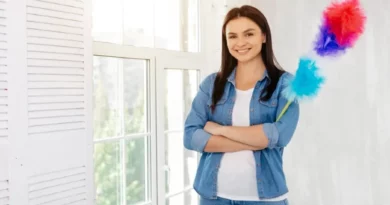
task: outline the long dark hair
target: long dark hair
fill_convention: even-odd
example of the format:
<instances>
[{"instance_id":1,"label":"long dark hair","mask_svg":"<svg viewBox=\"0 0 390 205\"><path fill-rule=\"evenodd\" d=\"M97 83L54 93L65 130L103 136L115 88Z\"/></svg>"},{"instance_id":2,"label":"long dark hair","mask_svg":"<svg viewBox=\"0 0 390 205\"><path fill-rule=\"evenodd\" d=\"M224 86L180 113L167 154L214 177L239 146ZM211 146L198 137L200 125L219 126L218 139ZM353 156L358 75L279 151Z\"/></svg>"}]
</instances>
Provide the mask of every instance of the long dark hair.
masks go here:
<instances>
[{"instance_id":1,"label":"long dark hair","mask_svg":"<svg viewBox=\"0 0 390 205\"><path fill-rule=\"evenodd\" d=\"M237 65L237 60L230 53L227 46L226 35L225 33L228 22L236 18L241 17L246 17L250 19L258 25L266 37L266 42L262 44L261 55L264 63L267 70L270 81L265 87L260 96L262 101L266 101L269 100L275 90L280 77L284 72L277 62L275 58L272 46L272 40L270 28L266 18L259 10L251 6L246 5L239 8L234 8L229 11L225 17L222 30L222 59L221 66L220 70L217 75L214 83L214 87L212 97L212 103L211 108L214 112L215 105L221 98L223 94L227 79Z\"/></svg>"}]
</instances>

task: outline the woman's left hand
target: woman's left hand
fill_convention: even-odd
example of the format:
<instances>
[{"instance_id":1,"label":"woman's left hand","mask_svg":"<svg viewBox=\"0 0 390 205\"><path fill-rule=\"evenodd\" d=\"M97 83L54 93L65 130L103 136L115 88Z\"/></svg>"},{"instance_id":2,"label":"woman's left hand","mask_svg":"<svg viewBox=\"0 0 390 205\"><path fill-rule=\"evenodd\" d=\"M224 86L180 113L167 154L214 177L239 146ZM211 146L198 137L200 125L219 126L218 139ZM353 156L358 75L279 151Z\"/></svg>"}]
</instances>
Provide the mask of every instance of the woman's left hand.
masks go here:
<instances>
[{"instance_id":1,"label":"woman's left hand","mask_svg":"<svg viewBox=\"0 0 390 205\"><path fill-rule=\"evenodd\" d=\"M208 121L205 126L204 129L207 132L213 135L222 135L223 127L225 126L223 126L211 121Z\"/></svg>"}]
</instances>

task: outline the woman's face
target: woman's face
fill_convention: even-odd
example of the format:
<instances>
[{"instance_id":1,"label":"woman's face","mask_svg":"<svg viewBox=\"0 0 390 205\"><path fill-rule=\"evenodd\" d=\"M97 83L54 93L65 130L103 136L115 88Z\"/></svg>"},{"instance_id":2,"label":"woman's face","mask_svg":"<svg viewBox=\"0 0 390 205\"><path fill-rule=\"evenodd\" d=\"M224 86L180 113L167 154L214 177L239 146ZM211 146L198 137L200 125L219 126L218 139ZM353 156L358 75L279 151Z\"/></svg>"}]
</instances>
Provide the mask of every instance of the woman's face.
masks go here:
<instances>
[{"instance_id":1,"label":"woman's face","mask_svg":"<svg viewBox=\"0 0 390 205\"><path fill-rule=\"evenodd\" d=\"M265 43L266 38L257 24L248 18L246 17L240 17L230 21L226 26L226 33L225 33L227 41L227 46L231 55L236 58L240 62L246 62L252 60L260 54L262 48L262 44Z\"/></svg>"}]
</instances>

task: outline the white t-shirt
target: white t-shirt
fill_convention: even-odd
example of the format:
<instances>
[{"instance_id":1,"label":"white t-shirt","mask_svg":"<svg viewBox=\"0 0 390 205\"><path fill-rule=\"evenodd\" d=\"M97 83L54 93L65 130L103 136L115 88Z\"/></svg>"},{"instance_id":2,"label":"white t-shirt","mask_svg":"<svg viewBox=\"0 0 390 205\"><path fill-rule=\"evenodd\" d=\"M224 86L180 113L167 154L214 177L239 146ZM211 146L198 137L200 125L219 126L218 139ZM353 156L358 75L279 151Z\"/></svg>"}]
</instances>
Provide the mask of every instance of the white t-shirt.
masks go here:
<instances>
[{"instance_id":1,"label":"white t-shirt","mask_svg":"<svg viewBox=\"0 0 390 205\"><path fill-rule=\"evenodd\" d=\"M286 199L288 195L284 195L273 199L262 200L258 199L256 172L256 164L253 151L249 150L227 153L223 155L218 173L217 187L218 193L216 194L220 197L232 200L245 201L280 201ZM236 98L232 114L232 126L250 126L250 102L252 97L253 89L243 91L236 89Z\"/></svg>"}]
</instances>

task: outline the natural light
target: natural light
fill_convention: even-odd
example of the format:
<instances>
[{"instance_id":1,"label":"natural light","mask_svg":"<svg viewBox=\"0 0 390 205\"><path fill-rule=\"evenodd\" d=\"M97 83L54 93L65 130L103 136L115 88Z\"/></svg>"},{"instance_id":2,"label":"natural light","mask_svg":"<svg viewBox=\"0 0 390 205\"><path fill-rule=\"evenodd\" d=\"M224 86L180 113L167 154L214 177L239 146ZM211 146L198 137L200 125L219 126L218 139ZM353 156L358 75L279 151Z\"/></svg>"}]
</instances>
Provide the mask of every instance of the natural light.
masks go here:
<instances>
[{"instance_id":1,"label":"natural light","mask_svg":"<svg viewBox=\"0 0 390 205\"><path fill-rule=\"evenodd\" d=\"M197 154L184 149L182 145L183 124L197 90L199 79L199 72L190 61L182 65L176 65L169 63L160 66L160 55L170 50L180 52L199 52L199 13L197 0L175 0L159 1L155 0L139 1L114 1L94 0L93 5L93 33L94 41L111 43L123 46L143 47L153 49L157 52L155 68L146 55L122 57L96 55L93 61L94 65L94 106L95 170L95 179L98 205L151 204L153 200L153 188L160 187L156 192L164 196L167 205L197 205L197 197L192 189L192 184L195 174L197 162ZM163 105L163 110L157 112L163 114L164 128L155 130L153 126L155 119L151 113L151 108L155 103ZM161 66L162 71L156 74L156 78L164 78L159 86L163 86L163 96L151 91L153 72ZM162 151L154 150L152 145L154 139L165 144ZM157 174L157 180L152 181L154 170L163 170L163 174ZM151 157L157 153L164 154L155 160ZM163 186L157 183L164 182Z\"/></svg>"},{"instance_id":2,"label":"natural light","mask_svg":"<svg viewBox=\"0 0 390 205\"><path fill-rule=\"evenodd\" d=\"M0 205L389 205L390 174L390 79L390 0L371 1L366 0L87 0L0 0Z\"/></svg>"}]
</instances>

